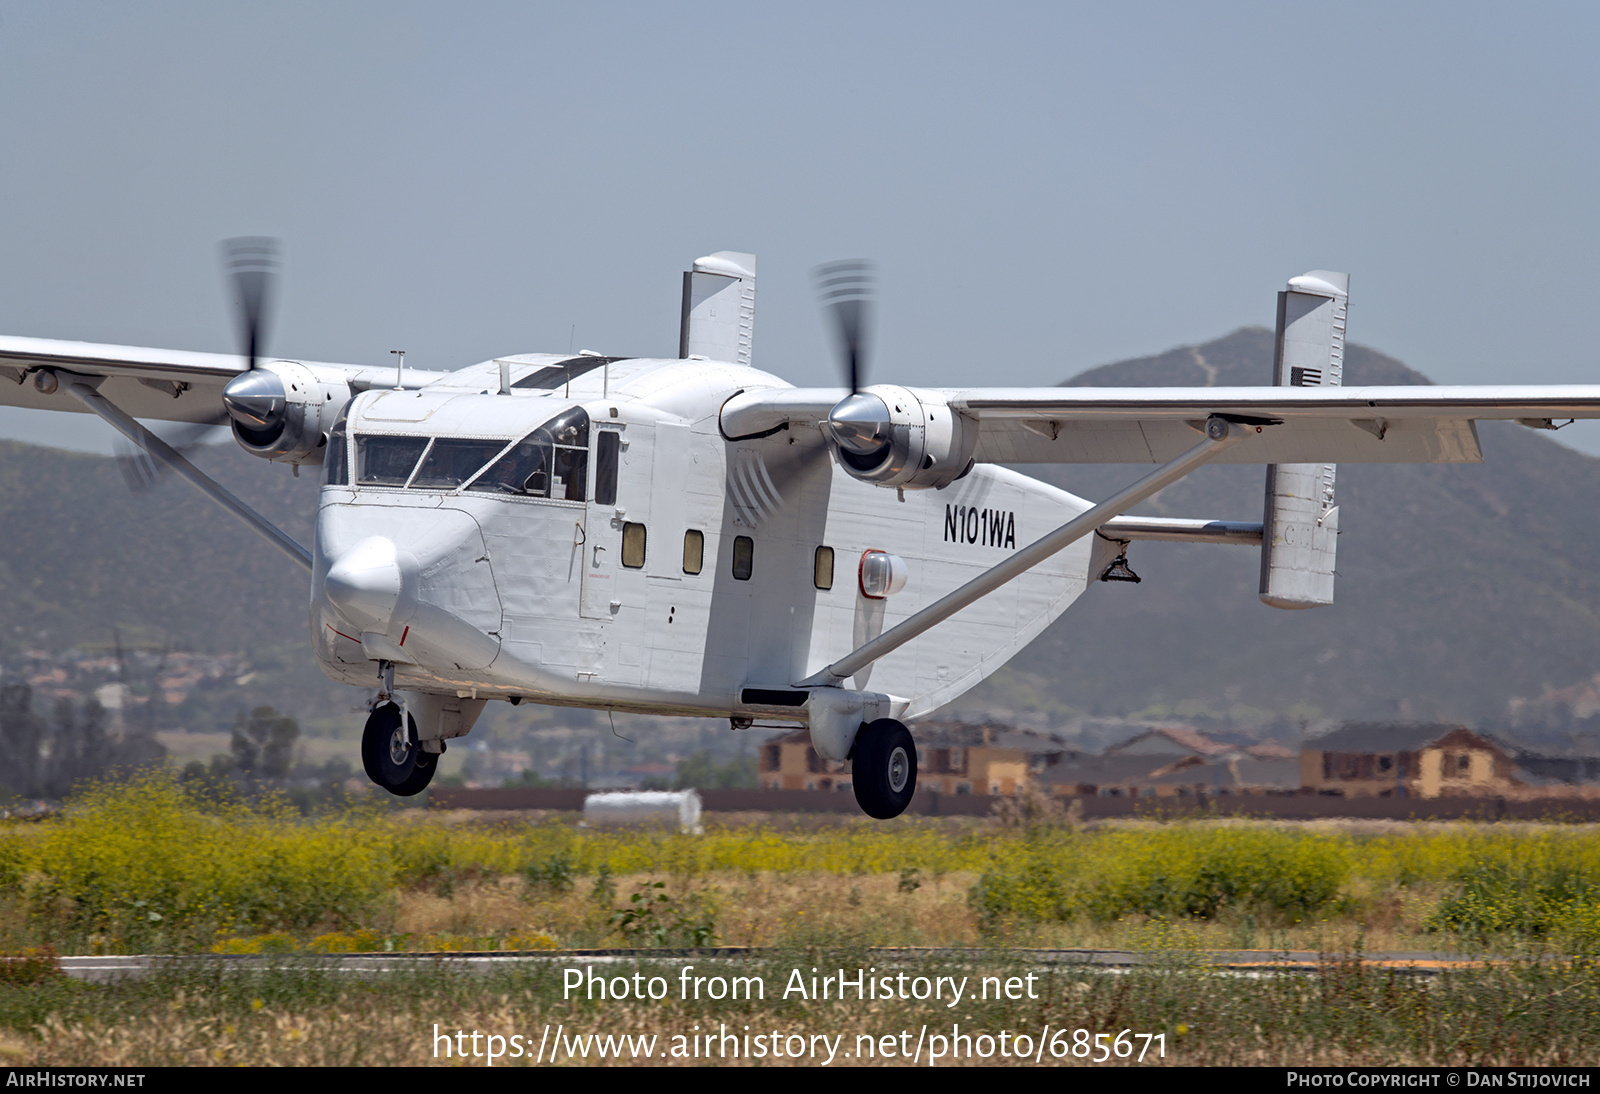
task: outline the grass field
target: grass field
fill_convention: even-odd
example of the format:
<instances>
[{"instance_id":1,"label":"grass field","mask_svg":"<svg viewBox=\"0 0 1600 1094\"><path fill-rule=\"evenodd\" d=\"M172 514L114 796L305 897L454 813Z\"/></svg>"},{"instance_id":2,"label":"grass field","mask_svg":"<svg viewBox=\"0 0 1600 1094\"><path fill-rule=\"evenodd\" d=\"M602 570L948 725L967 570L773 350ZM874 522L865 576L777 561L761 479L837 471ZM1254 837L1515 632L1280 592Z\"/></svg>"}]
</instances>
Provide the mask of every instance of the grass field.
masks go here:
<instances>
[{"instance_id":1,"label":"grass field","mask_svg":"<svg viewBox=\"0 0 1600 1094\"><path fill-rule=\"evenodd\" d=\"M1197 968L1175 953L1167 963L1119 975L1078 971L1035 975L1033 1000L965 998L953 1009L942 1001L781 998L780 991L796 970L832 972L970 977L971 993L982 976L1023 978L1026 971L1003 953L973 954L965 962L931 958L886 967L860 951L807 951L745 959L727 966L701 960L692 971L765 978L766 999L719 1002L677 998L682 963L628 962L606 968L607 974L659 974L670 992L660 1001L566 999L561 967L490 977L439 969L358 980L311 967L260 974L228 973L206 965L101 987L58 978L31 985L0 984L0 1063L125 1066L236 1064L487 1065L490 1048L498 1048L496 1064L707 1063L879 1063L1117 1065L1154 1065L1593 1065L1600 1004L1600 974L1590 963L1528 961L1461 971L1429 980L1331 959L1319 974L1237 978ZM731 1031L735 1042L694 1043L695 1035ZM1111 1046L1122 1031L1125 1057Z\"/></svg>"},{"instance_id":2,"label":"grass field","mask_svg":"<svg viewBox=\"0 0 1600 1094\"><path fill-rule=\"evenodd\" d=\"M509 820L373 808L308 818L275 804L205 801L160 778L88 792L58 819L0 828L0 950L21 953L188 953L197 964L138 982L90 986L47 974L48 961L13 960L0 968L0 1055L26 1063L463 1062L434 1055L433 1026L524 1038L524 1063L546 1023L571 1035L692 1036L725 1026L817 1036L912 1035L959 1056L957 1030L991 1036L969 1062L1004 1062L1005 1036L1025 1035L1040 1062L1093 1063L1095 1033L1139 1039L1149 1063L1593 1063L1600 1019L1600 832L1580 825L1310 824L1190 820L1081 827L1058 817L1034 824L923 820L712 824L704 834L587 831L559 818ZM485 977L440 967L363 981L316 966L318 953L713 946L757 946L764 952L723 963L726 975L764 976L765 999L564 1000L560 970L580 961ZM1036 969L1035 998L946 1000L773 998L793 971L875 968L870 947L959 947L968 955L930 954L893 969L930 978L1026 975L1012 949L1025 946L1131 948L1160 956L1151 967L1123 973ZM1204 967L1194 953L1211 948L1307 950L1329 954L1319 974L1244 978ZM1381 950L1452 950L1507 958L1427 979L1361 965L1338 956ZM294 969L225 974L204 954L285 953ZM681 960L659 967L664 984L681 974Z\"/></svg>"}]
</instances>

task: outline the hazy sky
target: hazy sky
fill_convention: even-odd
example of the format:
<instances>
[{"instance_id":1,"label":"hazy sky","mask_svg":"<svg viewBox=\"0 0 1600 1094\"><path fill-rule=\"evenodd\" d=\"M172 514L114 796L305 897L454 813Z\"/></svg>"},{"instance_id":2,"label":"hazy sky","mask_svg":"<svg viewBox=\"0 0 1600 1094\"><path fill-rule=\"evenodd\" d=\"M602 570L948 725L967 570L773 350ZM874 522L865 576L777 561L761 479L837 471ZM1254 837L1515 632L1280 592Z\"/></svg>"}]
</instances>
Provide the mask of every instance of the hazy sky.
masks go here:
<instances>
[{"instance_id":1,"label":"hazy sky","mask_svg":"<svg viewBox=\"0 0 1600 1094\"><path fill-rule=\"evenodd\" d=\"M924 384L1050 384L1093 365L1272 323L1273 295L1288 277L1318 266L1352 273L1351 338L1396 356L1440 382L1600 382L1593 336L1600 228L1600 6L1547 4L807 4L28 3L0 3L0 332L205 350L233 349L215 245L226 236L270 233L285 241L285 284L272 350L326 361L383 362L399 347L416 367L454 367L508 352L588 348L629 355L675 354L681 270L696 256L724 248L759 254L756 362L800 384L835 380L807 272L829 258L868 256L878 261L882 307L874 378ZM0 432L88 444L110 432L90 418L75 432L10 413ZM1600 426L1577 443L1600 453Z\"/></svg>"}]
</instances>

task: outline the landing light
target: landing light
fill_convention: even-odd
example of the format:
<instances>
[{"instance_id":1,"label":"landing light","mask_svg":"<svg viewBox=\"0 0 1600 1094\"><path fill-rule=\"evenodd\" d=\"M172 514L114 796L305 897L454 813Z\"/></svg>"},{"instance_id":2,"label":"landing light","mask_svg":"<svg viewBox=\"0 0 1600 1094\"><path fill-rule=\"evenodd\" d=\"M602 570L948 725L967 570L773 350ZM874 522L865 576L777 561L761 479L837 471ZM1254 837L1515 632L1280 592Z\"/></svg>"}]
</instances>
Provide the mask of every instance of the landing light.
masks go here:
<instances>
[{"instance_id":1,"label":"landing light","mask_svg":"<svg viewBox=\"0 0 1600 1094\"><path fill-rule=\"evenodd\" d=\"M883 599L898 592L905 586L909 572L906 562L900 557L878 550L869 550L862 555L859 571L859 582L862 595L869 599Z\"/></svg>"}]
</instances>

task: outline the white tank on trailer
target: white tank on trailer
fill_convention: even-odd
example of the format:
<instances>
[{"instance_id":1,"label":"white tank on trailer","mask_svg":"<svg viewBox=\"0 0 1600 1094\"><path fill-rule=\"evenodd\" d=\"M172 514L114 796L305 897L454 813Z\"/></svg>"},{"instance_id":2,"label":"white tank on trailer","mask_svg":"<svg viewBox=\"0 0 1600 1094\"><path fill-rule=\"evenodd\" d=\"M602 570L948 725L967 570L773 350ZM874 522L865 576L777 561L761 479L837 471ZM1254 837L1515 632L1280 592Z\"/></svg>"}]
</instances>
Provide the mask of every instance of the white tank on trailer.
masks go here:
<instances>
[{"instance_id":1,"label":"white tank on trailer","mask_svg":"<svg viewBox=\"0 0 1600 1094\"><path fill-rule=\"evenodd\" d=\"M586 796L583 809L585 823L594 826L641 826L656 825L675 828L684 833L697 834L701 832L702 801L696 790L682 791L617 791L593 793Z\"/></svg>"}]
</instances>

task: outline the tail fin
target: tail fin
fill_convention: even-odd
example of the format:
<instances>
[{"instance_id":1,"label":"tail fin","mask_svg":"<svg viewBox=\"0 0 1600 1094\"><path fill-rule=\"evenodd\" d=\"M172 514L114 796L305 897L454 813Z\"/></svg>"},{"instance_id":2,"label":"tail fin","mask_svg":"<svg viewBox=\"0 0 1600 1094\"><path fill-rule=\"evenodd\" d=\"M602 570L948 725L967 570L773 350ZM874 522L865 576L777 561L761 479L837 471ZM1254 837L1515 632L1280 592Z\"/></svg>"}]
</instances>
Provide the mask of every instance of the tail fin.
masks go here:
<instances>
[{"instance_id":1,"label":"tail fin","mask_svg":"<svg viewBox=\"0 0 1600 1094\"><path fill-rule=\"evenodd\" d=\"M1287 464L1267 467L1263 529L1260 599L1269 606L1290 609L1324 606L1333 603L1338 510L1334 497L1336 464ZM1340 386L1342 382L1349 275L1318 270L1289 280L1287 291L1279 292L1273 382L1281 386Z\"/></svg>"},{"instance_id":2,"label":"tail fin","mask_svg":"<svg viewBox=\"0 0 1600 1094\"><path fill-rule=\"evenodd\" d=\"M694 356L751 365L755 287L755 255L724 251L695 260L692 270L684 273L679 352L680 358Z\"/></svg>"}]
</instances>

